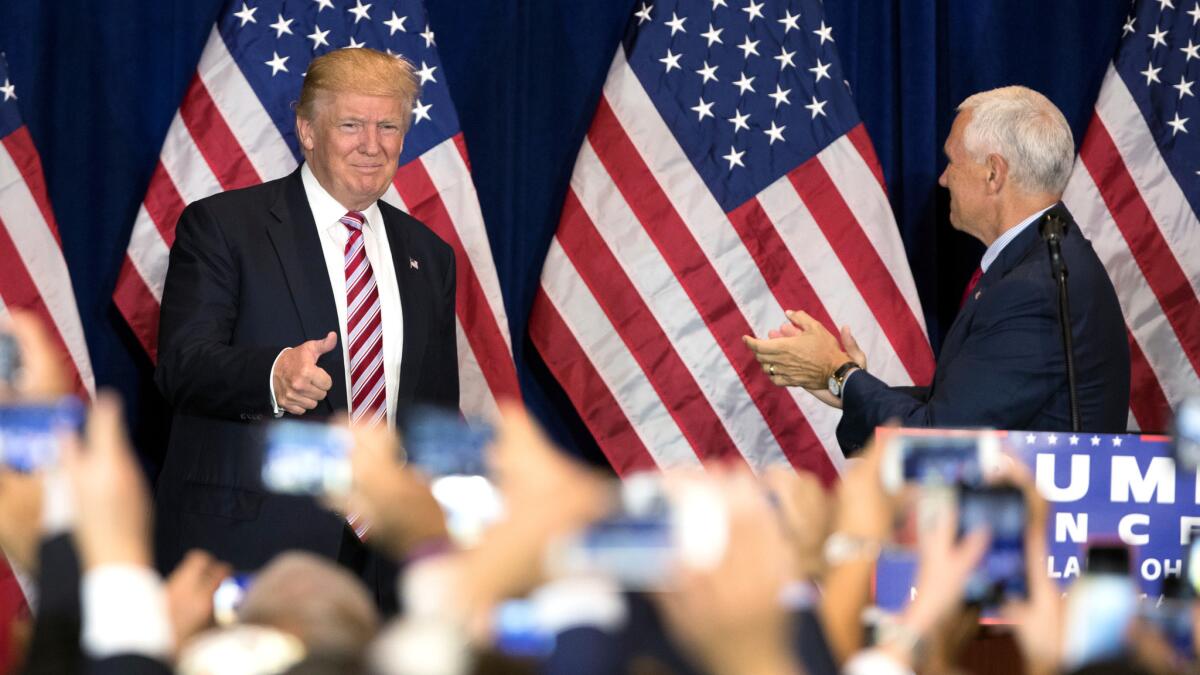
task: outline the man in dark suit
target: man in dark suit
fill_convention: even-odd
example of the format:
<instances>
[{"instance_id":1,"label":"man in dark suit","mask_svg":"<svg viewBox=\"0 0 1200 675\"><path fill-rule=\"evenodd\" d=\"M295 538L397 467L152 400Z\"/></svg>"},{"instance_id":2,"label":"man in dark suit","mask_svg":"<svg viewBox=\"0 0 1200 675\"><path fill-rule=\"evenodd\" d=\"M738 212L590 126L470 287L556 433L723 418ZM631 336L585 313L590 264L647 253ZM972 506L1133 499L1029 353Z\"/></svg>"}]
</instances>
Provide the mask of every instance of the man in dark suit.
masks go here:
<instances>
[{"instance_id":1,"label":"man in dark suit","mask_svg":"<svg viewBox=\"0 0 1200 675\"><path fill-rule=\"evenodd\" d=\"M312 499L268 493L261 484L261 422L285 415L319 419L345 411L354 423L393 423L399 411L414 403L459 407L455 326L455 264L452 249L417 220L379 200L394 177L420 84L410 63L370 49L345 49L329 53L310 62L296 112L297 134L306 162L289 176L253 187L218 194L189 205L179 219L162 300L156 381L174 410L170 442L157 488L156 542L159 568L171 569L189 548L203 548L240 570L255 570L283 549L305 549L362 568L369 557L343 517L324 510ZM380 575L373 585L390 595L394 579Z\"/></svg>"},{"instance_id":2,"label":"man in dark suit","mask_svg":"<svg viewBox=\"0 0 1200 675\"><path fill-rule=\"evenodd\" d=\"M842 343L804 312L788 313L792 321L763 340L745 338L774 384L805 387L825 403L844 409L837 440L848 455L862 447L877 426L891 420L913 427L990 427L1039 430L1071 430L1063 340L1058 315L1058 292L1039 226L1048 213L1068 223L1061 251L1067 267L1081 429L1090 432L1122 432L1126 426L1129 401L1130 359L1124 322L1113 286L1095 252L1060 201L1074 162L1074 147L1070 128L1059 110L1041 94L1023 87L1007 87L973 95L962 103L944 148L949 162L939 182L950 191L952 226L980 240L988 247L941 349L933 382L927 387L891 387L866 371L866 358L844 327Z\"/></svg>"}]
</instances>

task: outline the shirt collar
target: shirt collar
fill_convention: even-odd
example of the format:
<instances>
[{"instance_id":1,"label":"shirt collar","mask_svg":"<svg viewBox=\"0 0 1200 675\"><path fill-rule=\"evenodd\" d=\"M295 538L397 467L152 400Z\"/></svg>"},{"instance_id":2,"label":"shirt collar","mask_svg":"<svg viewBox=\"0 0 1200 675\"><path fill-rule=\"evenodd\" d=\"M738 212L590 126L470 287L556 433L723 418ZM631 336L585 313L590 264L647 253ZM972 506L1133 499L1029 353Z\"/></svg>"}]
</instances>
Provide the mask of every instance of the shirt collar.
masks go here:
<instances>
[{"instance_id":1,"label":"shirt collar","mask_svg":"<svg viewBox=\"0 0 1200 675\"><path fill-rule=\"evenodd\" d=\"M348 209L341 204L321 186L308 164L304 163L301 168L301 177L310 208L318 229L330 229L334 224L339 229L346 229L339 219L347 213ZM363 210L366 220L365 229L372 229L375 223L382 223L382 216L377 203L373 203L368 208Z\"/></svg>"},{"instance_id":2,"label":"shirt collar","mask_svg":"<svg viewBox=\"0 0 1200 675\"><path fill-rule=\"evenodd\" d=\"M1005 247L1053 206L1053 204L1031 215L999 236L986 250L980 262L980 268L985 273L995 261Z\"/></svg>"}]
</instances>

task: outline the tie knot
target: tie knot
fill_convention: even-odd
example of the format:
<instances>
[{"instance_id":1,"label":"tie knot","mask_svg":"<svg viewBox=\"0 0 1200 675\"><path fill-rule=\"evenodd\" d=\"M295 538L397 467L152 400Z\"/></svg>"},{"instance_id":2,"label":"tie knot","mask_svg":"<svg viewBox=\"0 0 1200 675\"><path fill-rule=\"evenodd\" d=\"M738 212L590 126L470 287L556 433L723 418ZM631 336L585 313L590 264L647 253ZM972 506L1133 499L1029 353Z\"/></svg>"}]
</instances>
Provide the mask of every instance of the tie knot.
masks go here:
<instances>
[{"instance_id":1,"label":"tie knot","mask_svg":"<svg viewBox=\"0 0 1200 675\"><path fill-rule=\"evenodd\" d=\"M348 228L355 231L361 231L361 229L365 223L365 217L363 213L358 211L348 211L345 215L340 218L339 221Z\"/></svg>"}]
</instances>

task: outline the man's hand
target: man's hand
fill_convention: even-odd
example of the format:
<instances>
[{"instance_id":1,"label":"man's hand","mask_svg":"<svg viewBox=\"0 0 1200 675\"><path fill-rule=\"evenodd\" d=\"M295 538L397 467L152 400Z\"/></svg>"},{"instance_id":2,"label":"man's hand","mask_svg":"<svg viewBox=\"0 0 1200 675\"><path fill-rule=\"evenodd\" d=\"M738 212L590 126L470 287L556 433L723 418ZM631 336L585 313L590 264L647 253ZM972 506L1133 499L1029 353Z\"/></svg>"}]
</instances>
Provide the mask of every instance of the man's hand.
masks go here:
<instances>
[{"instance_id":1,"label":"man's hand","mask_svg":"<svg viewBox=\"0 0 1200 675\"><path fill-rule=\"evenodd\" d=\"M232 568L227 564L219 561L205 551L195 549L190 551L173 571L166 581L167 601L177 650L185 645L192 637L213 624L213 596L223 579L229 575Z\"/></svg>"},{"instance_id":2,"label":"man's hand","mask_svg":"<svg viewBox=\"0 0 1200 675\"><path fill-rule=\"evenodd\" d=\"M68 443L64 449L63 466L71 485L76 513L75 538L83 569L88 570L110 564L120 564L151 567L150 497L127 437L119 399L112 392L102 392L97 398L89 416L83 447L76 441Z\"/></svg>"},{"instance_id":3,"label":"man's hand","mask_svg":"<svg viewBox=\"0 0 1200 675\"><path fill-rule=\"evenodd\" d=\"M22 365L20 375L12 392L4 392L6 398L37 401L52 400L64 395L71 393L72 385L67 373L66 354L54 346L44 322L37 315L25 310L13 310L9 316L6 327L16 340Z\"/></svg>"},{"instance_id":4,"label":"man's hand","mask_svg":"<svg viewBox=\"0 0 1200 675\"><path fill-rule=\"evenodd\" d=\"M855 339L848 325L843 325L840 330L841 345L851 360L860 365L863 370L867 370L867 357ZM825 404L838 409L842 409L842 400L834 395L827 389L827 380L820 389L805 389L812 395ZM800 329L790 321L781 325L780 329L773 329L768 332L768 338L773 339L783 337L792 337L800 334Z\"/></svg>"},{"instance_id":5,"label":"man's hand","mask_svg":"<svg viewBox=\"0 0 1200 675\"><path fill-rule=\"evenodd\" d=\"M310 340L283 352L275 363L271 379L277 405L282 409L294 415L302 415L307 411L314 409L320 400L324 400L332 385L332 379L326 371L316 365L318 358L337 347L337 334L331 330L322 340Z\"/></svg>"},{"instance_id":6,"label":"man's hand","mask_svg":"<svg viewBox=\"0 0 1200 675\"><path fill-rule=\"evenodd\" d=\"M43 477L38 474L23 474L7 468L0 468L0 549L26 573L36 572L39 541L41 537L43 490Z\"/></svg>"},{"instance_id":7,"label":"man's hand","mask_svg":"<svg viewBox=\"0 0 1200 675\"><path fill-rule=\"evenodd\" d=\"M788 311L787 316L795 329L794 334L784 334L783 330L770 332L767 340L743 336L744 343L753 351L756 358L773 383L780 386L800 386L811 391L826 390L828 379L840 365L853 359L842 348L837 339L820 323L803 311ZM792 333L792 329L788 327L787 332ZM771 338L772 333L779 334Z\"/></svg>"}]
</instances>

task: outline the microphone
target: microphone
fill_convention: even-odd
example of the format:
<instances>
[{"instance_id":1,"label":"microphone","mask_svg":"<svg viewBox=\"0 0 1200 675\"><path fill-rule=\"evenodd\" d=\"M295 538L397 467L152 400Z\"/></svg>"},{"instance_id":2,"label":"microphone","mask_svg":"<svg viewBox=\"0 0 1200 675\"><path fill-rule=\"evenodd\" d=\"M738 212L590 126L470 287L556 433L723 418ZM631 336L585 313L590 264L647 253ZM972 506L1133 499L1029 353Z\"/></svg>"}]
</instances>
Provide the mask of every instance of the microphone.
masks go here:
<instances>
[{"instance_id":1,"label":"microphone","mask_svg":"<svg viewBox=\"0 0 1200 675\"><path fill-rule=\"evenodd\" d=\"M1075 369L1067 281L1068 271L1062 255L1061 244L1066 232L1067 224L1064 218L1051 210L1043 216L1039 225L1039 231L1048 249L1050 260L1051 275L1058 287L1058 309L1065 361L1072 432L1082 430L1076 388L1076 373Z\"/></svg>"}]
</instances>

